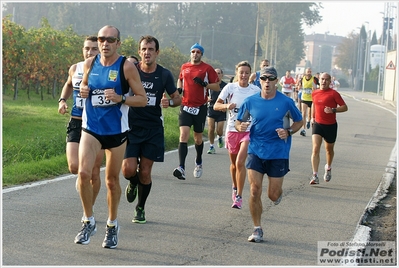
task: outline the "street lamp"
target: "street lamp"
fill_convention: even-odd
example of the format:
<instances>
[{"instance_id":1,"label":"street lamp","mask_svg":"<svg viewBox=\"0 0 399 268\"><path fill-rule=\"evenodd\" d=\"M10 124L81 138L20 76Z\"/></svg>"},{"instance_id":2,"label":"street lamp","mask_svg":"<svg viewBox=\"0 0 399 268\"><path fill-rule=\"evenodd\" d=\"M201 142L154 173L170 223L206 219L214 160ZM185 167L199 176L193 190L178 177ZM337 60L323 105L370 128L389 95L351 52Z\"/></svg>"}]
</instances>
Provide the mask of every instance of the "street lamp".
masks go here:
<instances>
[{"instance_id":1,"label":"street lamp","mask_svg":"<svg viewBox=\"0 0 399 268\"><path fill-rule=\"evenodd\" d=\"M382 65L384 60L385 63L385 49L381 50L380 60L378 74L377 91L377 97L380 93L381 81L381 78L383 70ZM385 15L385 5L387 4L384 4L384 12L381 12L379 13L383 15L383 30L381 40L381 45L384 46L384 41L385 29L384 25ZM383 56L384 54L384 58Z\"/></svg>"},{"instance_id":2,"label":"street lamp","mask_svg":"<svg viewBox=\"0 0 399 268\"><path fill-rule=\"evenodd\" d=\"M369 54L370 42L371 34L370 29L367 34L366 44L365 53L364 67L363 74L363 79L362 92L364 92L365 88L366 72L366 68L368 71L368 66Z\"/></svg>"},{"instance_id":3,"label":"street lamp","mask_svg":"<svg viewBox=\"0 0 399 268\"><path fill-rule=\"evenodd\" d=\"M355 86L355 90L358 90L359 88L359 72L360 74L361 55L360 51L362 50L360 49L361 43L361 27L357 27L357 29L360 29L359 33L358 48L358 53L356 64L356 73Z\"/></svg>"}]
</instances>

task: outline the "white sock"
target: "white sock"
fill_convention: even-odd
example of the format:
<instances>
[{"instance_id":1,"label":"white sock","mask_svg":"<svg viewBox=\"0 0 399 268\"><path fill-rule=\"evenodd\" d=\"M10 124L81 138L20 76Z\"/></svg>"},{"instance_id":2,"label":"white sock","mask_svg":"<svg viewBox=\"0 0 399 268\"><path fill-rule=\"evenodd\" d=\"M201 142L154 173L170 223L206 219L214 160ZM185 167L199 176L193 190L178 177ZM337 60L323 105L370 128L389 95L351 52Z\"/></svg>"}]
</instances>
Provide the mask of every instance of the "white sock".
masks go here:
<instances>
[{"instance_id":1,"label":"white sock","mask_svg":"<svg viewBox=\"0 0 399 268\"><path fill-rule=\"evenodd\" d=\"M90 224L93 225L95 224L95 221L94 216L88 217L84 217L86 216L82 217L82 220L85 221L90 221Z\"/></svg>"},{"instance_id":2,"label":"white sock","mask_svg":"<svg viewBox=\"0 0 399 268\"><path fill-rule=\"evenodd\" d=\"M116 219L112 221L109 219L107 221L107 225L111 227L113 226L117 226L117 219Z\"/></svg>"}]
</instances>

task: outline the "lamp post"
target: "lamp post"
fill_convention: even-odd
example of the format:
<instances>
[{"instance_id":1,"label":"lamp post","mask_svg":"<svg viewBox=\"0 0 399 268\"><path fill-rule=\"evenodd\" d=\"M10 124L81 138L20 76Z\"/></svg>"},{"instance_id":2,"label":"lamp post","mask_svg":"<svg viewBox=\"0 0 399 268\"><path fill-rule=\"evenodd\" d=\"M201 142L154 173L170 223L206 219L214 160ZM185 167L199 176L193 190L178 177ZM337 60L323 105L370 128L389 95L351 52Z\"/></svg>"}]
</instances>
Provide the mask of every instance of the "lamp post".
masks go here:
<instances>
[{"instance_id":1,"label":"lamp post","mask_svg":"<svg viewBox=\"0 0 399 268\"><path fill-rule=\"evenodd\" d=\"M381 81L382 71L383 73L383 66L382 68L383 61L385 58L385 48L383 52L381 49L380 61L379 65L378 80L377 85L378 83L377 92L377 97L380 93ZM384 41L385 29L384 25L385 13L385 5L387 4L384 4L384 12L380 12L383 16L383 30L381 40L381 45L384 46ZM383 56L384 54L384 58Z\"/></svg>"},{"instance_id":2,"label":"lamp post","mask_svg":"<svg viewBox=\"0 0 399 268\"><path fill-rule=\"evenodd\" d=\"M370 37L371 33L369 29L367 36L366 42L365 55L364 63L363 78L362 92L366 91L365 90L365 89L366 71L368 66L369 54L370 41Z\"/></svg>"},{"instance_id":3,"label":"lamp post","mask_svg":"<svg viewBox=\"0 0 399 268\"><path fill-rule=\"evenodd\" d=\"M361 42L361 28L359 27L356 28L360 29L359 35L358 46L358 50L357 54L358 54L357 58L356 67L356 73L355 86L355 90L358 90L359 88L359 75L360 71L361 53L360 54L361 48L360 50Z\"/></svg>"}]
</instances>

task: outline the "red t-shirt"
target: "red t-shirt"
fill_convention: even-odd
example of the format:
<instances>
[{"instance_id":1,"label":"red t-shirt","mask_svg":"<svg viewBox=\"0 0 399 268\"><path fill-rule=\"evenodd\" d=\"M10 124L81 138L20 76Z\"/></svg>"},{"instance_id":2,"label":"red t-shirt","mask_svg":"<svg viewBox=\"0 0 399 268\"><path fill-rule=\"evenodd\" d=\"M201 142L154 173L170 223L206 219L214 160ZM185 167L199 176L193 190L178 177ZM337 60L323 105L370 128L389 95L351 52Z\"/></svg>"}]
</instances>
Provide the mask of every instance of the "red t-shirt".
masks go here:
<instances>
[{"instance_id":1,"label":"red t-shirt","mask_svg":"<svg viewBox=\"0 0 399 268\"><path fill-rule=\"evenodd\" d=\"M315 121L320 124L324 124L329 125L336 123L336 113L328 113L328 114L324 112L324 108L327 107L336 108L337 106L341 106L346 105L345 101L343 100L341 95L335 90L330 88L326 90L318 89L313 91L312 96L313 104L312 109L315 109Z\"/></svg>"},{"instance_id":2,"label":"red t-shirt","mask_svg":"<svg viewBox=\"0 0 399 268\"><path fill-rule=\"evenodd\" d=\"M192 64L191 62L187 62L182 65L181 70L179 75L179 79L183 81L183 86L184 92L182 98L182 105L193 107L199 107L207 103L208 99L208 90L200 85L195 83L192 78L198 77L209 84L218 82L219 78L216 72L212 66L203 62L197 65Z\"/></svg>"}]
</instances>

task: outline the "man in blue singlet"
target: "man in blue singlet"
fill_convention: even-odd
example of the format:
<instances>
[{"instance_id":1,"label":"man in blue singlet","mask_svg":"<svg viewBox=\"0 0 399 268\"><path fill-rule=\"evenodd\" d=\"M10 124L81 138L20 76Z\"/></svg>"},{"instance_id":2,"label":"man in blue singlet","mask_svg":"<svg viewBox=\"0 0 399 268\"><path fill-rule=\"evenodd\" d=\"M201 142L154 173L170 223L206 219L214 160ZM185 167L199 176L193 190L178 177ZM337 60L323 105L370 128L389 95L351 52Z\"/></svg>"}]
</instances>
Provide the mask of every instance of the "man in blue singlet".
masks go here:
<instances>
[{"instance_id":1,"label":"man in blue singlet","mask_svg":"<svg viewBox=\"0 0 399 268\"><path fill-rule=\"evenodd\" d=\"M117 221L117 215L121 192L119 176L124 155L129 127L128 122L128 114L129 106L144 107L148 101L136 67L124 57L119 55L117 51L121 44L119 30L113 26L104 26L98 33L98 41L100 52L96 57L85 60L83 78L80 87L80 94L85 102L82 117L82 135L79 150L79 191L84 212L82 229L75 238L75 244L89 244L90 236L94 235L97 229L92 210L92 201L93 189L90 183L91 173L95 162L96 156L100 150L104 149L106 156L106 165L105 178L107 190L108 216L105 238L102 244L103 248L115 248L118 244L119 225ZM133 90L134 96L128 96L129 87Z\"/></svg>"},{"instance_id":2,"label":"man in blue singlet","mask_svg":"<svg viewBox=\"0 0 399 268\"><path fill-rule=\"evenodd\" d=\"M128 142L122 166L122 172L124 176L129 182L126 188L125 193L128 202L132 203L138 195L138 202L135 209L135 215L132 221L136 223L146 223L145 212L144 208L151 189L152 183L151 175L153 162L164 162L164 119L162 113L162 108L175 107L180 106L181 98L176 86L171 72L157 63L156 61L159 54L159 42L155 37L147 35L148 36L142 36L138 43L141 60L136 66L139 72L140 78L147 95L147 103L146 107L129 107L129 122L130 130L128 136ZM165 92L171 97L167 98Z\"/></svg>"}]
</instances>

